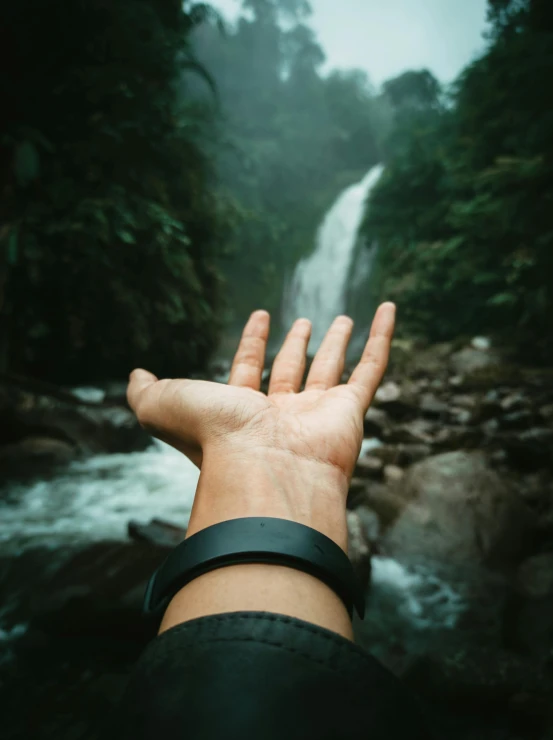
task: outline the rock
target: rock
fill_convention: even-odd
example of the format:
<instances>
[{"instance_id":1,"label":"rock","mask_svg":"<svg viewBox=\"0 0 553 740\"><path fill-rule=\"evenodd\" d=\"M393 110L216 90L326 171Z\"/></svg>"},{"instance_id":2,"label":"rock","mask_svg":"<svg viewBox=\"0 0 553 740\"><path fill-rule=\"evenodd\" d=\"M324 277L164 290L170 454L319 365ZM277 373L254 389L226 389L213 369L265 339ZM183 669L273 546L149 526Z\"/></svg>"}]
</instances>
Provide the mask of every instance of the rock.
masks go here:
<instances>
[{"instance_id":1,"label":"rock","mask_svg":"<svg viewBox=\"0 0 553 740\"><path fill-rule=\"evenodd\" d=\"M347 509L352 510L363 504L368 484L367 480L358 478L352 478L349 488L347 500Z\"/></svg>"},{"instance_id":2,"label":"rock","mask_svg":"<svg viewBox=\"0 0 553 740\"><path fill-rule=\"evenodd\" d=\"M348 555L351 561L359 583L366 592L370 582L372 547L361 517L356 512L348 511L347 514L348 538Z\"/></svg>"},{"instance_id":3,"label":"rock","mask_svg":"<svg viewBox=\"0 0 553 740\"><path fill-rule=\"evenodd\" d=\"M416 414L417 407L414 388L402 390L397 383L390 381L381 386L377 391L374 398L373 405L386 412L388 416L394 419L403 419Z\"/></svg>"},{"instance_id":4,"label":"rock","mask_svg":"<svg viewBox=\"0 0 553 740\"><path fill-rule=\"evenodd\" d=\"M384 463L382 464L397 464L398 457L399 453L399 445L384 444L379 447L374 449L370 453L372 457L376 457Z\"/></svg>"},{"instance_id":5,"label":"rock","mask_svg":"<svg viewBox=\"0 0 553 740\"><path fill-rule=\"evenodd\" d=\"M155 627L142 617L142 603L147 581L169 552L169 548L153 546L143 542L117 542L106 541L80 546L67 547L54 551L43 548L28 549L17 557L0 562L0 578L4 595L4 604L14 623L24 621L34 628L52 635L97 637L143 641L155 634Z\"/></svg>"},{"instance_id":6,"label":"rock","mask_svg":"<svg viewBox=\"0 0 553 740\"><path fill-rule=\"evenodd\" d=\"M445 380L447 371L448 359L453 350L453 345L449 343L433 344L426 347L417 347L416 351L412 352L405 363L401 377L404 377L408 373L411 377L419 379Z\"/></svg>"},{"instance_id":7,"label":"rock","mask_svg":"<svg viewBox=\"0 0 553 740\"><path fill-rule=\"evenodd\" d=\"M479 421L484 422L499 417L502 412L502 408L498 400L495 398L493 394L487 394L478 408L478 413L477 417Z\"/></svg>"},{"instance_id":8,"label":"rock","mask_svg":"<svg viewBox=\"0 0 553 740\"><path fill-rule=\"evenodd\" d=\"M503 465L507 460L508 456L505 450L499 449L492 452L490 456L490 459L493 464L497 466Z\"/></svg>"},{"instance_id":9,"label":"rock","mask_svg":"<svg viewBox=\"0 0 553 740\"><path fill-rule=\"evenodd\" d=\"M462 377L461 388L466 391L502 390L508 392L509 388L520 385L525 382L523 372L519 367L501 363L497 358L488 364L482 366L466 372ZM480 353L486 357L488 355L491 361L494 356L489 353ZM471 352L476 352L476 350L471 350Z\"/></svg>"},{"instance_id":10,"label":"rock","mask_svg":"<svg viewBox=\"0 0 553 740\"><path fill-rule=\"evenodd\" d=\"M65 465L75 458L77 453L76 449L70 444L61 440L38 436L34 437L28 437L16 443L10 444L0 448L0 478L8 479L15 477L22 479L30 478L47 473L54 468Z\"/></svg>"},{"instance_id":11,"label":"rock","mask_svg":"<svg viewBox=\"0 0 553 740\"><path fill-rule=\"evenodd\" d=\"M115 381L105 382L103 389L105 394L105 401L116 405L125 407L126 405L127 382Z\"/></svg>"},{"instance_id":12,"label":"rock","mask_svg":"<svg viewBox=\"0 0 553 740\"><path fill-rule=\"evenodd\" d=\"M77 452L87 454L120 453L144 450L152 443L151 436L142 429L130 409L121 406L96 404L80 402L68 393L52 390L50 395L25 391L15 386L2 386L0 390L0 411L3 423L0 433L0 444L11 444L29 437L38 437L58 440L73 446Z\"/></svg>"},{"instance_id":13,"label":"rock","mask_svg":"<svg viewBox=\"0 0 553 740\"><path fill-rule=\"evenodd\" d=\"M553 404L549 404L542 407L539 411L540 416L547 422L553 423Z\"/></svg>"},{"instance_id":14,"label":"rock","mask_svg":"<svg viewBox=\"0 0 553 740\"><path fill-rule=\"evenodd\" d=\"M377 514L371 509L363 505L355 509L355 513L359 518L362 523L365 532L371 544L372 553L376 555L377 545L380 534L380 521Z\"/></svg>"},{"instance_id":15,"label":"rock","mask_svg":"<svg viewBox=\"0 0 553 740\"><path fill-rule=\"evenodd\" d=\"M93 387L86 387L83 386L79 387L69 389L69 391L76 399L87 402L98 404L103 403L106 397L106 393L104 389Z\"/></svg>"},{"instance_id":16,"label":"rock","mask_svg":"<svg viewBox=\"0 0 553 740\"><path fill-rule=\"evenodd\" d=\"M550 504L553 505L553 483L547 470L542 470L521 477L519 481L519 489L521 494L528 503L533 506L538 507L540 511L546 510Z\"/></svg>"},{"instance_id":17,"label":"rock","mask_svg":"<svg viewBox=\"0 0 553 740\"><path fill-rule=\"evenodd\" d=\"M530 599L540 599L548 597L553 597L553 552L546 552L532 557L524 561L517 571L516 578L516 582L519 593ZM552 614L552 628L553 626L553 611Z\"/></svg>"},{"instance_id":18,"label":"rock","mask_svg":"<svg viewBox=\"0 0 553 740\"><path fill-rule=\"evenodd\" d=\"M452 423L460 425L465 426L474 422L475 420L475 415L474 411L465 408L449 407L449 413Z\"/></svg>"},{"instance_id":19,"label":"rock","mask_svg":"<svg viewBox=\"0 0 553 740\"><path fill-rule=\"evenodd\" d=\"M429 421L422 419L415 419L415 420L401 424L390 430L385 436L386 440L394 443L417 444L432 444L434 440L433 433L435 428L434 424Z\"/></svg>"},{"instance_id":20,"label":"rock","mask_svg":"<svg viewBox=\"0 0 553 740\"><path fill-rule=\"evenodd\" d=\"M356 466L355 473L356 477L362 478L381 479L383 471L384 465L383 461L377 457L370 455L368 455L359 459Z\"/></svg>"},{"instance_id":21,"label":"rock","mask_svg":"<svg viewBox=\"0 0 553 740\"><path fill-rule=\"evenodd\" d=\"M454 388L458 388L462 386L464 382L464 377L461 375L455 375L451 377L450 377L448 381L450 386Z\"/></svg>"},{"instance_id":22,"label":"rock","mask_svg":"<svg viewBox=\"0 0 553 740\"><path fill-rule=\"evenodd\" d=\"M394 465L387 465L384 469L384 478L385 482L389 485L393 485L397 483L402 480L405 474L404 470L398 466Z\"/></svg>"},{"instance_id":23,"label":"rock","mask_svg":"<svg viewBox=\"0 0 553 740\"><path fill-rule=\"evenodd\" d=\"M377 458L382 461L384 465L396 465L402 467L407 467L428 457L432 454L432 447L427 444L399 444L395 445L387 444L371 451L371 456Z\"/></svg>"},{"instance_id":24,"label":"rock","mask_svg":"<svg viewBox=\"0 0 553 740\"><path fill-rule=\"evenodd\" d=\"M504 429L522 429L527 428L533 424L536 420L535 414L528 410L518 410L504 415L500 420L500 426Z\"/></svg>"},{"instance_id":25,"label":"rock","mask_svg":"<svg viewBox=\"0 0 553 740\"><path fill-rule=\"evenodd\" d=\"M129 522L128 527L128 533L130 538L134 540L148 543L157 547L172 549L184 541L186 534L186 529L168 522L158 519L153 519L148 525L133 521Z\"/></svg>"},{"instance_id":26,"label":"rock","mask_svg":"<svg viewBox=\"0 0 553 740\"><path fill-rule=\"evenodd\" d=\"M483 337L476 337L471 340L471 347L477 350L484 351L488 351L491 347L491 342L489 338Z\"/></svg>"},{"instance_id":27,"label":"rock","mask_svg":"<svg viewBox=\"0 0 553 740\"><path fill-rule=\"evenodd\" d=\"M434 446L444 451L466 449L472 449L480 447L482 440L482 435L481 431L473 427L464 427L459 426L455 427L442 427L435 435L433 440Z\"/></svg>"},{"instance_id":28,"label":"rock","mask_svg":"<svg viewBox=\"0 0 553 740\"><path fill-rule=\"evenodd\" d=\"M500 405L502 410L506 412L516 411L517 410L526 407L528 403L528 399L526 397L523 393L519 391L514 392L509 394L500 401Z\"/></svg>"},{"instance_id":29,"label":"rock","mask_svg":"<svg viewBox=\"0 0 553 740\"><path fill-rule=\"evenodd\" d=\"M432 449L430 445L426 444L400 444L397 448L397 455L396 464L403 467L407 467L429 457L432 453Z\"/></svg>"},{"instance_id":30,"label":"rock","mask_svg":"<svg viewBox=\"0 0 553 740\"><path fill-rule=\"evenodd\" d=\"M439 653L423 657L409 669L404 677L406 683L431 699L459 705L465 708L489 708L490 704L506 703L523 689L539 696L551 690L551 684L543 671L537 670L535 664L505 650L483 647L468 646L464 647L444 649Z\"/></svg>"},{"instance_id":31,"label":"rock","mask_svg":"<svg viewBox=\"0 0 553 740\"><path fill-rule=\"evenodd\" d=\"M553 466L553 429L536 427L514 434L505 433L501 435L501 445L507 452L510 464L524 470L534 471L541 468L549 468Z\"/></svg>"},{"instance_id":32,"label":"rock","mask_svg":"<svg viewBox=\"0 0 553 740\"><path fill-rule=\"evenodd\" d=\"M394 382L390 381L381 385L376 392L374 400L379 404L387 404L398 400L401 396L401 388Z\"/></svg>"},{"instance_id":33,"label":"rock","mask_svg":"<svg viewBox=\"0 0 553 740\"><path fill-rule=\"evenodd\" d=\"M474 395L468 394L456 394L451 397L451 402L452 406L457 407L464 409L475 409L478 403L477 399Z\"/></svg>"},{"instance_id":34,"label":"rock","mask_svg":"<svg viewBox=\"0 0 553 740\"><path fill-rule=\"evenodd\" d=\"M448 410L448 404L436 398L436 396L431 393L427 393L422 396L420 403L420 410L425 417L432 419L438 419L444 417Z\"/></svg>"},{"instance_id":35,"label":"rock","mask_svg":"<svg viewBox=\"0 0 553 740\"><path fill-rule=\"evenodd\" d=\"M365 436L380 438L384 432L390 425L390 420L386 412L381 409L370 407L366 415L364 421L364 430Z\"/></svg>"},{"instance_id":36,"label":"rock","mask_svg":"<svg viewBox=\"0 0 553 740\"><path fill-rule=\"evenodd\" d=\"M514 649L541 657L549 655L553 658L553 552L545 552L529 558L518 568L515 579L515 592L505 605L504 614L503 632L505 643Z\"/></svg>"},{"instance_id":37,"label":"rock","mask_svg":"<svg viewBox=\"0 0 553 740\"><path fill-rule=\"evenodd\" d=\"M501 479L494 470L489 467L482 453L453 452L432 457L411 467L396 492L407 504L386 537L385 544L391 555L400 558L421 556L456 564L506 566L516 559L523 546L529 523L524 506L505 480Z\"/></svg>"},{"instance_id":38,"label":"rock","mask_svg":"<svg viewBox=\"0 0 553 740\"><path fill-rule=\"evenodd\" d=\"M388 487L383 485L373 484L365 489L362 498L358 499L359 506L368 508L377 515L382 529L389 527L398 517L406 505L406 501Z\"/></svg>"},{"instance_id":39,"label":"rock","mask_svg":"<svg viewBox=\"0 0 553 740\"><path fill-rule=\"evenodd\" d=\"M471 347L467 347L452 355L450 359L450 366L454 374L464 376L473 374L474 372L493 367L497 367L499 363L498 357L488 351L484 351Z\"/></svg>"},{"instance_id":40,"label":"rock","mask_svg":"<svg viewBox=\"0 0 553 740\"><path fill-rule=\"evenodd\" d=\"M488 420L481 425L481 429L484 435L488 437L492 437L498 433L500 426L499 421L494 418Z\"/></svg>"}]
</instances>

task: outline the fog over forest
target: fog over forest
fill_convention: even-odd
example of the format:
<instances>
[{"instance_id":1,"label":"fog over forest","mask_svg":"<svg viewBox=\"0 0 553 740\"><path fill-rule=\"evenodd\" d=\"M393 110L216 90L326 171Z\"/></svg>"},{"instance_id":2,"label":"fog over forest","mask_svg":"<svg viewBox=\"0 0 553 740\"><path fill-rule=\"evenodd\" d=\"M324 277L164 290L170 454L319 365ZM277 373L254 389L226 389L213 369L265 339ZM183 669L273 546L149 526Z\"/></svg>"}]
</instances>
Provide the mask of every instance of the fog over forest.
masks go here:
<instances>
[{"instance_id":1,"label":"fog over forest","mask_svg":"<svg viewBox=\"0 0 553 740\"><path fill-rule=\"evenodd\" d=\"M363 69L367 71L373 84L377 85L409 69L428 68L443 82L451 82L466 64L485 47L482 35L486 28L487 5L486 0L376 0L312 0L313 14L310 21L327 56L326 68ZM213 4L231 21L236 18L240 5L239 0L217 0Z\"/></svg>"}]
</instances>

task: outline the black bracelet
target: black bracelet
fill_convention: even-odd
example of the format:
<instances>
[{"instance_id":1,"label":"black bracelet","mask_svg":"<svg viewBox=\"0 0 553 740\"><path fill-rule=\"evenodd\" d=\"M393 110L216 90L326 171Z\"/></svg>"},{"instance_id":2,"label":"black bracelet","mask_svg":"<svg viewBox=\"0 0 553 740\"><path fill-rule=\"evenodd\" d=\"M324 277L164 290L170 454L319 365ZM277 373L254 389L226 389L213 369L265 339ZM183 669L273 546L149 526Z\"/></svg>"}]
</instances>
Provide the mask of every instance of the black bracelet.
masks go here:
<instances>
[{"instance_id":1,"label":"black bracelet","mask_svg":"<svg viewBox=\"0 0 553 740\"><path fill-rule=\"evenodd\" d=\"M365 604L364 594L357 581L351 562L345 552L331 539L314 529L288 520L272 518L242 518L222 522L200 531L177 546L152 577L147 587L144 604L144 612L149 614L162 612L176 593L195 578L218 568L241 564L272 564L290 567L307 573L326 583L343 601L351 618L354 606L360 617L364 618Z\"/></svg>"}]
</instances>

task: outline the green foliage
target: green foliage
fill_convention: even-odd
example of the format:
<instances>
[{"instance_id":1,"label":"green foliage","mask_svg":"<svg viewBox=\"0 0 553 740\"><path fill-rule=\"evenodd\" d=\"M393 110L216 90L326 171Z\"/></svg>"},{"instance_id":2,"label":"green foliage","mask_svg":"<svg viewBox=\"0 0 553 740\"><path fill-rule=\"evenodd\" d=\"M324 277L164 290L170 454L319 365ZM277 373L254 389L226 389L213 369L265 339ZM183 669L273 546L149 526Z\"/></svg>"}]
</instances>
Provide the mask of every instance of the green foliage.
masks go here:
<instances>
[{"instance_id":1,"label":"green foliage","mask_svg":"<svg viewBox=\"0 0 553 740\"><path fill-rule=\"evenodd\" d=\"M2 134L3 158L7 164L1 180L2 196L0 238L0 283L5 284L0 330L4 369L65 381L123 376L135 365L145 365L163 374L192 372L202 367L217 338L219 281L217 258L226 228L226 205L214 192L204 144L204 133L210 122L188 91L198 74L212 87L212 79L191 53L189 33L213 13L207 5L176 0L102 0L92 3L22 0L3 9L11 68L16 74L3 76L1 98L11 103Z\"/></svg>"},{"instance_id":2,"label":"green foliage","mask_svg":"<svg viewBox=\"0 0 553 740\"><path fill-rule=\"evenodd\" d=\"M441 108L430 103L406 120L400 113L394 135L396 144L386 172L369 206L365 226L366 234L380 242L379 276L382 293L399 301L404 330L441 340L458 334L490 332L510 342L515 341L526 357L550 358L552 351L550 322L553 300L553 89L544 82L553 71L553 12L540 0L496 0L490 4L490 18L494 23L489 50L466 70L457 83L452 106Z\"/></svg>"}]
</instances>

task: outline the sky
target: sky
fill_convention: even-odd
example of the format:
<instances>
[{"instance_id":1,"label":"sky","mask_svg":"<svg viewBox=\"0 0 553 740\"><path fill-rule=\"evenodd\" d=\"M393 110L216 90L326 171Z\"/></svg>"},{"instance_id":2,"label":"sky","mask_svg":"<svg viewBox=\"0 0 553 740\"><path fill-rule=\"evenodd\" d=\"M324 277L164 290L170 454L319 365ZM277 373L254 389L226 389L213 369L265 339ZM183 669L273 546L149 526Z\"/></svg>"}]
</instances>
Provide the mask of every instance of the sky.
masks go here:
<instances>
[{"instance_id":1,"label":"sky","mask_svg":"<svg viewBox=\"0 0 553 740\"><path fill-rule=\"evenodd\" d=\"M399 74L407 69L429 68L442 82L450 82L485 46L482 35L485 30L487 0L311 0L314 12L309 24L314 28L327 55L327 68L360 68L367 71L373 84L380 85L383 81ZM212 4L221 10L230 21L235 17L240 4L238 0L212 0Z\"/></svg>"}]
</instances>

